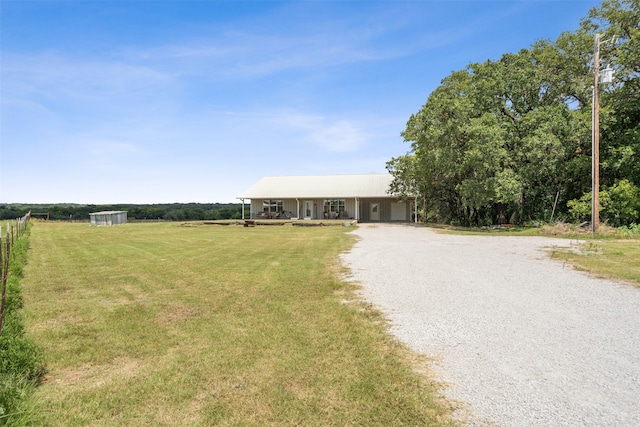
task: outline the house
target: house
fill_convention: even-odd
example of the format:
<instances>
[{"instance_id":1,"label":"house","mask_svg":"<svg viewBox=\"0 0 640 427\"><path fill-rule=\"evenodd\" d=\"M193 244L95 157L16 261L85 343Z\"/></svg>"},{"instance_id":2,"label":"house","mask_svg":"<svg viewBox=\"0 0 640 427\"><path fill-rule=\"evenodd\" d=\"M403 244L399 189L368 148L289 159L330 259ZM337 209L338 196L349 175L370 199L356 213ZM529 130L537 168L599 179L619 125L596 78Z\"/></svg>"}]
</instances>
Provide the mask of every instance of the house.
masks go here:
<instances>
[{"instance_id":1,"label":"house","mask_svg":"<svg viewBox=\"0 0 640 427\"><path fill-rule=\"evenodd\" d=\"M242 201L244 214L245 200L250 199L250 219L352 219L362 222L414 221L417 216L415 197L402 201L388 192L393 178L390 174L350 174L346 175L273 176L265 177L238 197Z\"/></svg>"},{"instance_id":2,"label":"house","mask_svg":"<svg viewBox=\"0 0 640 427\"><path fill-rule=\"evenodd\" d=\"M109 226L121 224L126 224L127 220L127 211L103 211L101 212L90 213L90 222L92 226Z\"/></svg>"}]
</instances>

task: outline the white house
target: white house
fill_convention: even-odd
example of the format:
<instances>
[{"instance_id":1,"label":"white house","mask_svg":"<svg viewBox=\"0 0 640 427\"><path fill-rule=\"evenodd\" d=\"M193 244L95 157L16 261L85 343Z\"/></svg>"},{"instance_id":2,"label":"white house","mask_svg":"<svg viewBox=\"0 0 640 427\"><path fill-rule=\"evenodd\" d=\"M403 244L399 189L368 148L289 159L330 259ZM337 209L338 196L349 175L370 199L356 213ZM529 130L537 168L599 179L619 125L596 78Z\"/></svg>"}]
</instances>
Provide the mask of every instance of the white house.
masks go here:
<instances>
[{"instance_id":1,"label":"white house","mask_svg":"<svg viewBox=\"0 0 640 427\"><path fill-rule=\"evenodd\" d=\"M415 196L406 201L390 194L390 187L393 177L389 174L351 174L347 175L272 176L262 179L238 197L242 201L244 214L245 200L250 199L250 219L353 219L363 222L415 221L416 216Z\"/></svg>"}]
</instances>

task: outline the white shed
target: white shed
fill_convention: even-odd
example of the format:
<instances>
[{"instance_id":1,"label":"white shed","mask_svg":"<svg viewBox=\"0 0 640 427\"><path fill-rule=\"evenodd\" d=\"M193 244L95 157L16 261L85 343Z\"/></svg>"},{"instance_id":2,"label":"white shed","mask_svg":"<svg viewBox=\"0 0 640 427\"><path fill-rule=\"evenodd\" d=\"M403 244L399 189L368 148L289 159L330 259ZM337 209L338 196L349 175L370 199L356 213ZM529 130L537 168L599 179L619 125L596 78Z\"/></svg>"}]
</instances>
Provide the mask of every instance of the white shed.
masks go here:
<instances>
[{"instance_id":1,"label":"white shed","mask_svg":"<svg viewBox=\"0 0 640 427\"><path fill-rule=\"evenodd\" d=\"M90 221L92 226L109 226L122 224L126 224L127 220L127 211L103 211L101 212L90 213Z\"/></svg>"}]
</instances>

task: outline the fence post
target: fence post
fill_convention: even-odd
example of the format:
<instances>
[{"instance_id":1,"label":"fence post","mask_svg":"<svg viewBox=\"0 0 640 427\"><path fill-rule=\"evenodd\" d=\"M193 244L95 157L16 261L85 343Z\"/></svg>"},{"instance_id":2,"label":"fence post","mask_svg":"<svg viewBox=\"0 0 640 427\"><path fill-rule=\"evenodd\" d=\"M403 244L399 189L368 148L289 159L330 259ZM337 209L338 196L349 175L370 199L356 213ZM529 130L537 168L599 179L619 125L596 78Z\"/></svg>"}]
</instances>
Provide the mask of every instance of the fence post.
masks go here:
<instances>
[{"instance_id":1,"label":"fence post","mask_svg":"<svg viewBox=\"0 0 640 427\"><path fill-rule=\"evenodd\" d=\"M31 212L29 211L26 215L21 218L16 219L16 223L15 227L9 223L7 223L5 228L6 232L6 237L3 241L2 227L0 225L0 335L2 334L6 303L7 283L9 266L11 253L11 249L17 239L26 232L27 225Z\"/></svg>"},{"instance_id":2,"label":"fence post","mask_svg":"<svg viewBox=\"0 0 640 427\"><path fill-rule=\"evenodd\" d=\"M1 288L0 315L0 335L2 334L4 317L5 313L6 301L7 281L9 265L10 255L10 250L11 248L10 243L8 239L0 250L4 253L2 261Z\"/></svg>"}]
</instances>

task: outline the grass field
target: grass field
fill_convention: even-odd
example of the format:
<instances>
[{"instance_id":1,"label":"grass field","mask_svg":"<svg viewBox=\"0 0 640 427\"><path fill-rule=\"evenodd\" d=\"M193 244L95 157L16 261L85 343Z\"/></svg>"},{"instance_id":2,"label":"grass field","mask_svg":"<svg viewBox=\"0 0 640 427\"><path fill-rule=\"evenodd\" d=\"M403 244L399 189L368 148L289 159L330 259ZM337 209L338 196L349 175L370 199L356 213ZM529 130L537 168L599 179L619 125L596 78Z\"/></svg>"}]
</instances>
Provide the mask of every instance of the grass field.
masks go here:
<instances>
[{"instance_id":1,"label":"grass field","mask_svg":"<svg viewBox=\"0 0 640 427\"><path fill-rule=\"evenodd\" d=\"M574 266L578 269L589 273L596 277L626 282L640 287L640 239L634 240L598 240L585 242L576 250L553 251L552 258L562 260Z\"/></svg>"},{"instance_id":2,"label":"grass field","mask_svg":"<svg viewBox=\"0 0 640 427\"><path fill-rule=\"evenodd\" d=\"M32 227L29 257L22 281L28 335L45 350L48 374L34 396L40 415L34 424L46 426L153 426L384 425L448 425L450 407L439 399L436 386L424 371L427 365L390 338L380 315L354 297L352 286L340 280L337 255L353 243L348 227L293 227L181 226L175 223L135 224L101 229L82 224L38 222Z\"/></svg>"}]
</instances>

